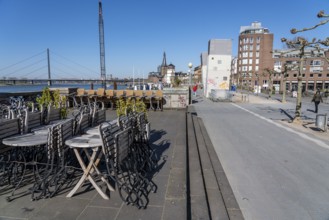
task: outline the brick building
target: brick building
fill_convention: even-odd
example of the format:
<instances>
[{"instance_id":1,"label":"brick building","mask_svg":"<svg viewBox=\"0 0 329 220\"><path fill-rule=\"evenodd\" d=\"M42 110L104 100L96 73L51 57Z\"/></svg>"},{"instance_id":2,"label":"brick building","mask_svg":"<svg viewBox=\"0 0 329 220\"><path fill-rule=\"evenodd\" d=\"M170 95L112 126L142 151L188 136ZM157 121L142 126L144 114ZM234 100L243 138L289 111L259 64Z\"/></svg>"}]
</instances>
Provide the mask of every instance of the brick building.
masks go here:
<instances>
[{"instance_id":1,"label":"brick building","mask_svg":"<svg viewBox=\"0 0 329 220\"><path fill-rule=\"evenodd\" d=\"M329 89L329 67L328 63L329 57L329 53L328 49L321 49L320 51L313 49L305 49L305 60L303 66L302 79L303 91L314 91L319 88L320 90ZM273 83L277 90L282 90L284 85L284 81L286 81L286 89L290 91L297 90L297 81L299 62L299 51L295 51L290 49L285 49L283 50L276 50L273 52L274 68L275 72L280 72L284 69L284 65L288 65L289 67L294 69L289 71L285 79L284 78L283 74L276 74L273 79Z\"/></svg>"},{"instance_id":2,"label":"brick building","mask_svg":"<svg viewBox=\"0 0 329 220\"><path fill-rule=\"evenodd\" d=\"M240 27L240 31L238 45L237 68L237 73L234 80L239 84L253 89L255 85L259 85L263 88L267 88L269 86L268 77L263 74L265 68L273 69L273 65L274 65L272 56L273 40L273 34L269 32L267 28L262 27L260 22L254 22L249 26L244 26Z\"/></svg>"}]
</instances>

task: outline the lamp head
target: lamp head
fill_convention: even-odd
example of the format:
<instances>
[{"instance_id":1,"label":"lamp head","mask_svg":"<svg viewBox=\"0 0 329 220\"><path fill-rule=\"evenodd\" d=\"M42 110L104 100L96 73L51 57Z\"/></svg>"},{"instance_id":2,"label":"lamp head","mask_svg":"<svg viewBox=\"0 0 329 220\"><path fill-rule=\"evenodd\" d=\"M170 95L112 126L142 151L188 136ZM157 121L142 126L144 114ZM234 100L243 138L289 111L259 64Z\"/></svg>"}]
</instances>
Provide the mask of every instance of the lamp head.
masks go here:
<instances>
[{"instance_id":1,"label":"lamp head","mask_svg":"<svg viewBox=\"0 0 329 220\"><path fill-rule=\"evenodd\" d=\"M192 68L193 66L194 65L190 62L188 65L189 68Z\"/></svg>"}]
</instances>

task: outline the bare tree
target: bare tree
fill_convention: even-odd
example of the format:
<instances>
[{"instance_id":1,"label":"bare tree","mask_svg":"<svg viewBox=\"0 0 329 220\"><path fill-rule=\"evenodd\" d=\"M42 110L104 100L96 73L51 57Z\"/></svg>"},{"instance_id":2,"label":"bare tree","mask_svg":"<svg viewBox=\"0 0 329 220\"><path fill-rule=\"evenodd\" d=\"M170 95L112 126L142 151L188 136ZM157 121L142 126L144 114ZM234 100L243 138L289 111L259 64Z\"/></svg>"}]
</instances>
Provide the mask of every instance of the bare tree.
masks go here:
<instances>
[{"instance_id":1,"label":"bare tree","mask_svg":"<svg viewBox=\"0 0 329 220\"><path fill-rule=\"evenodd\" d=\"M302 76L303 66L305 59L305 49L310 48L320 51L320 47L321 45L325 46L329 46L329 37L328 37L324 40L317 40L315 37L311 42L306 39L302 37L298 37L293 40L287 40L286 38L282 38L281 41L286 43L287 46L296 50L299 50L299 59L298 78L297 76L298 84L297 92L296 107L295 116L293 120L293 122L297 122L301 120L301 108L302 104L301 100L302 92ZM293 35L298 33L307 31L312 30L316 28L329 22L329 15L326 15L324 11L320 11L317 15L318 18L325 18L325 20L323 20L319 23L309 28L304 28L300 30L294 28L290 31ZM329 60L326 58L328 62L329 62Z\"/></svg>"},{"instance_id":2,"label":"bare tree","mask_svg":"<svg viewBox=\"0 0 329 220\"><path fill-rule=\"evenodd\" d=\"M279 73L277 72L273 69L267 68L265 68L263 73L263 77L264 76L269 78L269 84L268 82L269 86L268 84L269 88L269 94L268 98L271 98L271 96L273 92L273 77Z\"/></svg>"}]
</instances>

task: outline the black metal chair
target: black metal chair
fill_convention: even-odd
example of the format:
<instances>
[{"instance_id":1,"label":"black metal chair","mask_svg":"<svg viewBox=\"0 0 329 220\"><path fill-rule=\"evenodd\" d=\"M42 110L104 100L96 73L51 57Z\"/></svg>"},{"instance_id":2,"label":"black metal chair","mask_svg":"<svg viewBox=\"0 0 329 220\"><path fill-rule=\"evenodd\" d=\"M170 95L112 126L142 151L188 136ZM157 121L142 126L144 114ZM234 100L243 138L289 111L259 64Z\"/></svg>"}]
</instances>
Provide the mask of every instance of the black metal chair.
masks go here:
<instances>
[{"instance_id":1,"label":"black metal chair","mask_svg":"<svg viewBox=\"0 0 329 220\"><path fill-rule=\"evenodd\" d=\"M0 186L5 186L10 184L13 180L13 177L14 179L17 173L17 175L23 170L19 169L20 170L14 170L14 167L12 162L11 164L12 149L14 149L10 146L3 145L2 142L3 139L11 136L21 134L23 129L22 127L22 123L23 123L21 118L17 118L13 119L0 119Z\"/></svg>"},{"instance_id":2,"label":"black metal chair","mask_svg":"<svg viewBox=\"0 0 329 220\"><path fill-rule=\"evenodd\" d=\"M103 144L102 149L105 156L107 169L109 178L115 182L121 199L127 204L132 204L140 208L146 208L148 201L148 193L151 191L155 192L157 188L153 182L146 178L145 173L140 171L138 167L137 157L133 151L134 137L131 127L128 127L123 130L117 131L119 130L117 125L106 125L102 124L100 127L100 132Z\"/></svg>"},{"instance_id":3,"label":"black metal chair","mask_svg":"<svg viewBox=\"0 0 329 220\"><path fill-rule=\"evenodd\" d=\"M69 169L74 167L73 163L75 163L74 157L66 146L65 141L73 136L73 119L67 119L49 128L48 140L47 149L47 159L45 163L39 163L41 171L39 177L35 182L32 189L32 199L35 200L42 198L46 198L53 197L60 189L64 184L70 184L67 181L73 172Z\"/></svg>"}]
</instances>

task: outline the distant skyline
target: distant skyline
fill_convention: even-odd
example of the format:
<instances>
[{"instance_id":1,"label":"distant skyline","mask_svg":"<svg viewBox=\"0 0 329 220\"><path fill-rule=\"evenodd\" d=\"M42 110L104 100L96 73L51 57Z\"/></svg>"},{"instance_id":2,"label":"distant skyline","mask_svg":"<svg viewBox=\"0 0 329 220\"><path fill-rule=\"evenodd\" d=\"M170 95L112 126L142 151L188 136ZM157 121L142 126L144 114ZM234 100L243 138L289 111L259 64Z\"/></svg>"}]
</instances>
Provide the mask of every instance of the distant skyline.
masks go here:
<instances>
[{"instance_id":1,"label":"distant skyline","mask_svg":"<svg viewBox=\"0 0 329 220\"><path fill-rule=\"evenodd\" d=\"M133 72L136 77L147 76L149 72L156 71L162 60L163 52L166 52L168 64L173 63L176 67L176 71L188 72L188 63L192 62L194 67L200 65L200 53L207 51L209 39L232 39L232 55L236 56L237 52L239 31L241 26L248 26L255 21L261 22L262 26L268 28L274 35L274 49L280 49L284 47L280 40L283 36L290 40L297 36L302 36L312 39L313 37L323 39L329 36L329 23L314 30L295 35L290 34L290 29L295 28L299 29L313 26L322 20L315 16L321 9L329 14L329 1L319 0L297 0L265 2L261 0L243 1L245 0L230 1L206 0L202 1L192 0L167 0L162 2L154 0L102 0L105 37L105 54L106 74L117 78L132 77ZM47 78L47 64L46 49L50 49L50 65L53 78L100 78L100 62L98 20L98 0L58 0L54 1L36 0L0 0L0 78L9 77Z\"/></svg>"}]
</instances>

